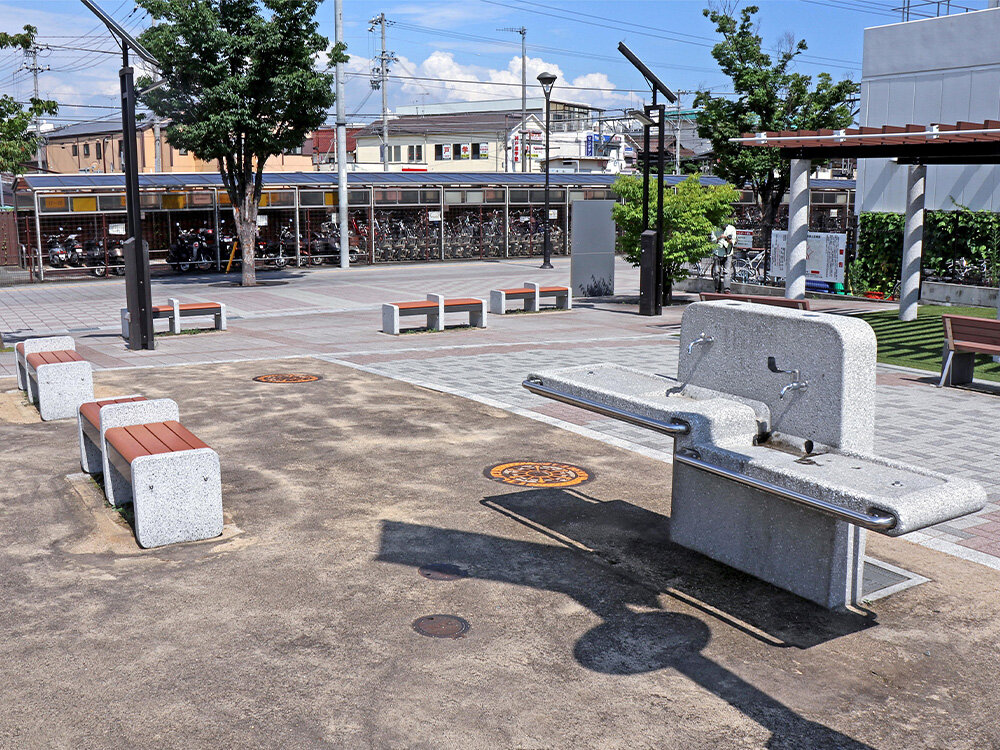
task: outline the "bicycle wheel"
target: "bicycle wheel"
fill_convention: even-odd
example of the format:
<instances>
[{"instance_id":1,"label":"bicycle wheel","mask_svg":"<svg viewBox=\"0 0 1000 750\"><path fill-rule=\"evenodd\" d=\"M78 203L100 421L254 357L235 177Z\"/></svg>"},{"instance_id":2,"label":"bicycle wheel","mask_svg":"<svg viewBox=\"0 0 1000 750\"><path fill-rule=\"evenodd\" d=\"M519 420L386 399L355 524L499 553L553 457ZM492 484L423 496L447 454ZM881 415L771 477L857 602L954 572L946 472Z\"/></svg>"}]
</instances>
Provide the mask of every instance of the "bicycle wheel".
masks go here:
<instances>
[{"instance_id":1,"label":"bicycle wheel","mask_svg":"<svg viewBox=\"0 0 1000 750\"><path fill-rule=\"evenodd\" d=\"M734 262L732 278L736 282L745 284L750 283L756 275L755 270L747 260L739 259Z\"/></svg>"}]
</instances>

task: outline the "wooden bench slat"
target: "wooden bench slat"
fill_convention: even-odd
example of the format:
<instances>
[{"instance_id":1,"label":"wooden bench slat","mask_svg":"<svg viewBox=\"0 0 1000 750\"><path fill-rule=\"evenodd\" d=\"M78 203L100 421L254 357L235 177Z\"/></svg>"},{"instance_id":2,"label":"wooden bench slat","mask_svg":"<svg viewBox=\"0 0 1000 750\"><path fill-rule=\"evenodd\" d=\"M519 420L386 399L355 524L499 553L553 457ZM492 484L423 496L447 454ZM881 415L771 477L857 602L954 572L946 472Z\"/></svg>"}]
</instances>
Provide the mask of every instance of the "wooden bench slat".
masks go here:
<instances>
[{"instance_id":1,"label":"wooden bench slat","mask_svg":"<svg viewBox=\"0 0 1000 750\"><path fill-rule=\"evenodd\" d=\"M24 353L24 342L20 342L16 344L15 348L16 352L17 352L23 355Z\"/></svg>"},{"instance_id":2,"label":"wooden bench slat","mask_svg":"<svg viewBox=\"0 0 1000 750\"><path fill-rule=\"evenodd\" d=\"M539 290L540 293L565 292L569 292L568 287L560 286L550 286L546 287L540 287Z\"/></svg>"},{"instance_id":3,"label":"wooden bench slat","mask_svg":"<svg viewBox=\"0 0 1000 750\"><path fill-rule=\"evenodd\" d=\"M481 306L483 303L481 299L467 298L457 298L455 299L448 299L444 300L444 305L446 308L452 306L477 305Z\"/></svg>"},{"instance_id":4,"label":"wooden bench slat","mask_svg":"<svg viewBox=\"0 0 1000 750\"><path fill-rule=\"evenodd\" d=\"M997 344L985 343L974 341L955 340L953 343L956 350L970 351L988 354L1000 355L1000 341Z\"/></svg>"},{"instance_id":5,"label":"wooden bench slat","mask_svg":"<svg viewBox=\"0 0 1000 750\"><path fill-rule=\"evenodd\" d=\"M176 421L112 428L105 432L106 441L130 464L136 457L174 452L198 448L210 447Z\"/></svg>"},{"instance_id":6,"label":"wooden bench slat","mask_svg":"<svg viewBox=\"0 0 1000 750\"><path fill-rule=\"evenodd\" d=\"M502 292L507 295L518 294L533 294L534 290L530 288L514 288L510 289L501 289Z\"/></svg>"},{"instance_id":7,"label":"wooden bench slat","mask_svg":"<svg viewBox=\"0 0 1000 750\"><path fill-rule=\"evenodd\" d=\"M83 418L96 427L99 422L101 407L108 405L141 401L145 401L147 397L142 396L114 399L108 399L85 403L80 406L80 413Z\"/></svg>"},{"instance_id":8,"label":"wooden bench slat","mask_svg":"<svg viewBox=\"0 0 1000 750\"><path fill-rule=\"evenodd\" d=\"M204 303L184 303L179 305L179 309L182 311L194 311L198 310L215 311L221 309L221 303L206 302Z\"/></svg>"},{"instance_id":9,"label":"wooden bench slat","mask_svg":"<svg viewBox=\"0 0 1000 750\"><path fill-rule=\"evenodd\" d=\"M407 302L389 303L400 309L416 309L429 308L433 309L437 308L437 303L425 301L415 301L411 302Z\"/></svg>"},{"instance_id":10,"label":"wooden bench slat","mask_svg":"<svg viewBox=\"0 0 1000 750\"><path fill-rule=\"evenodd\" d=\"M27 355L26 359L27 363L31 368L36 369L42 365L84 361L82 357L74 350L57 350L59 351L35 352Z\"/></svg>"}]
</instances>

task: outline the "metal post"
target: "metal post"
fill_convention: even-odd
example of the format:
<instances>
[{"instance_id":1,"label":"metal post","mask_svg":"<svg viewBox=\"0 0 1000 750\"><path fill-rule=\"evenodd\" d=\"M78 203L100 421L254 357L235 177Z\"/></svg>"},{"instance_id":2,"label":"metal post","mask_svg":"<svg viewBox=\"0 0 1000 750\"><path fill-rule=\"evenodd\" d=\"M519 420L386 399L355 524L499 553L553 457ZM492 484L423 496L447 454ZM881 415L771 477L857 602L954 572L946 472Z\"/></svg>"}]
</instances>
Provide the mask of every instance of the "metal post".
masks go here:
<instances>
[{"instance_id":1,"label":"metal post","mask_svg":"<svg viewBox=\"0 0 1000 750\"><path fill-rule=\"evenodd\" d=\"M126 301L130 318L129 333L129 348L135 350L151 350L155 347L153 326L148 256L143 241L139 191L135 114L135 97L133 71L129 64L127 43L122 43L123 66L120 72L122 107L124 169L126 180L126 205L128 230L132 243L125 242L124 255L126 275Z\"/></svg>"},{"instance_id":2,"label":"metal post","mask_svg":"<svg viewBox=\"0 0 1000 750\"><path fill-rule=\"evenodd\" d=\"M37 191L33 191L35 223L36 227L37 253L39 265L39 274L38 272L39 281L44 281L43 253L40 220L40 213L39 196ZM16 195L15 197L15 206L16 204Z\"/></svg>"},{"instance_id":3,"label":"metal post","mask_svg":"<svg viewBox=\"0 0 1000 750\"><path fill-rule=\"evenodd\" d=\"M656 233L657 251L655 255L656 267L655 281L656 285L655 295L658 302L658 314L662 312L662 303L664 299L665 286L663 276L663 245L664 241L663 224L663 207L665 156L665 105L660 104L655 106L658 114L658 175L657 196Z\"/></svg>"},{"instance_id":4,"label":"metal post","mask_svg":"<svg viewBox=\"0 0 1000 750\"><path fill-rule=\"evenodd\" d=\"M343 269L349 268L350 248L348 209L349 199L347 184L346 153L346 107L344 89L344 63L337 63L335 67L336 91L336 153L338 176L338 209L340 248L339 266ZM335 0L335 43L343 43L343 0Z\"/></svg>"},{"instance_id":5,"label":"metal post","mask_svg":"<svg viewBox=\"0 0 1000 750\"><path fill-rule=\"evenodd\" d=\"M546 159L545 174L543 241L543 263L541 268L546 269L552 268L549 223L550 197L550 120L551 108L549 104L549 95L546 91L545 146Z\"/></svg>"},{"instance_id":6,"label":"metal post","mask_svg":"<svg viewBox=\"0 0 1000 750\"><path fill-rule=\"evenodd\" d=\"M300 226L300 200L299 187L294 188L295 204L294 222L295 242L296 267L301 267L301 249Z\"/></svg>"},{"instance_id":7,"label":"metal post","mask_svg":"<svg viewBox=\"0 0 1000 750\"><path fill-rule=\"evenodd\" d=\"M154 171L159 174L162 170L162 143L160 122L159 119L154 119L153 125L154 145Z\"/></svg>"},{"instance_id":8,"label":"metal post","mask_svg":"<svg viewBox=\"0 0 1000 750\"><path fill-rule=\"evenodd\" d=\"M898 319L902 321L911 321L917 319L922 259L922 245L924 217L926 165L913 165L908 168L907 177L907 199L904 230L904 235Z\"/></svg>"},{"instance_id":9,"label":"metal post","mask_svg":"<svg viewBox=\"0 0 1000 750\"><path fill-rule=\"evenodd\" d=\"M793 159L791 161L790 193L785 278L785 297L791 299L805 299L805 290L808 230L809 187L808 182L811 161L807 159Z\"/></svg>"},{"instance_id":10,"label":"metal post","mask_svg":"<svg viewBox=\"0 0 1000 750\"><path fill-rule=\"evenodd\" d=\"M675 164L674 175L681 175L681 170L680 166L681 162L680 154L681 146L681 101L679 96L676 103L676 115L675 154Z\"/></svg>"},{"instance_id":11,"label":"metal post","mask_svg":"<svg viewBox=\"0 0 1000 750\"><path fill-rule=\"evenodd\" d=\"M218 190L213 188L213 213L215 245L216 265L216 271L221 271L221 239L218 202Z\"/></svg>"}]
</instances>

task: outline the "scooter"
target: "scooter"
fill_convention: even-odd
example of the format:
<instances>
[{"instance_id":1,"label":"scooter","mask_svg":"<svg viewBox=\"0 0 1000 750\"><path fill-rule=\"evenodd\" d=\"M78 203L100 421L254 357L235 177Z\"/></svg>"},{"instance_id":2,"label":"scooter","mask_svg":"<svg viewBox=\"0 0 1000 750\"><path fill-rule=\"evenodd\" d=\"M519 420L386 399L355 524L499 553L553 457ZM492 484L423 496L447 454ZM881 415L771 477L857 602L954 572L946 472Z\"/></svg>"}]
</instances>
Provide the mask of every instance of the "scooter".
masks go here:
<instances>
[{"instance_id":1,"label":"scooter","mask_svg":"<svg viewBox=\"0 0 1000 750\"><path fill-rule=\"evenodd\" d=\"M76 233L70 234L66 236L63 246L67 254L66 264L73 267L82 267L85 263L85 256L83 244L79 237L82 228L78 227Z\"/></svg>"},{"instance_id":2,"label":"scooter","mask_svg":"<svg viewBox=\"0 0 1000 750\"><path fill-rule=\"evenodd\" d=\"M47 238L47 254L49 265L53 268L61 268L68 264L68 255L62 233L63 229L59 227L60 234L50 235Z\"/></svg>"},{"instance_id":3,"label":"scooter","mask_svg":"<svg viewBox=\"0 0 1000 750\"><path fill-rule=\"evenodd\" d=\"M123 276L125 272L123 251L120 240L109 240L106 253L103 240L88 240L84 246L85 252L84 256L86 265L91 268L91 275L100 278L112 273L119 276Z\"/></svg>"},{"instance_id":4,"label":"scooter","mask_svg":"<svg viewBox=\"0 0 1000 750\"><path fill-rule=\"evenodd\" d=\"M202 230L189 229L185 230L179 229L176 242L171 245L167 257L167 262L175 272L186 273L196 269L204 271L210 270L214 261L214 249L210 252L206 244Z\"/></svg>"},{"instance_id":5,"label":"scooter","mask_svg":"<svg viewBox=\"0 0 1000 750\"><path fill-rule=\"evenodd\" d=\"M295 239L294 235L289 227L283 227L280 231L278 238L268 243L258 239L257 248L258 256L266 265L270 264L279 269L286 267L291 257L295 256Z\"/></svg>"}]
</instances>

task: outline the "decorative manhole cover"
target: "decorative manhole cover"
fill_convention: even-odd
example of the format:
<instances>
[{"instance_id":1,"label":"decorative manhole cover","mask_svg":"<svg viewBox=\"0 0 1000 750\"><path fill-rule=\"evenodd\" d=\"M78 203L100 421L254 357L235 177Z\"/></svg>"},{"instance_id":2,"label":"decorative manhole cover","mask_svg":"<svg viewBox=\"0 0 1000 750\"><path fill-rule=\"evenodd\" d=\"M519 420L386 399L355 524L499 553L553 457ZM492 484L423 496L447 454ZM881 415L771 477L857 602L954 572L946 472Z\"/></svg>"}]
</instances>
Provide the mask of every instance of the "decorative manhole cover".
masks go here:
<instances>
[{"instance_id":1,"label":"decorative manhole cover","mask_svg":"<svg viewBox=\"0 0 1000 750\"><path fill-rule=\"evenodd\" d=\"M418 634L438 638L450 638L454 639L463 637L470 629L470 624L462 618L453 615L435 614L419 618L413 622L412 627Z\"/></svg>"},{"instance_id":2,"label":"decorative manhole cover","mask_svg":"<svg viewBox=\"0 0 1000 750\"><path fill-rule=\"evenodd\" d=\"M310 374L288 373L276 373L272 374L267 374L259 376L253 378L254 381L265 383L294 384L313 382L321 379L321 376Z\"/></svg>"},{"instance_id":3,"label":"decorative manhole cover","mask_svg":"<svg viewBox=\"0 0 1000 750\"><path fill-rule=\"evenodd\" d=\"M527 487L549 488L566 487L581 484L593 478L593 473L578 466L562 463L543 461L519 461L499 464L489 468L484 472L487 478L503 483Z\"/></svg>"},{"instance_id":4,"label":"decorative manhole cover","mask_svg":"<svg viewBox=\"0 0 1000 750\"><path fill-rule=\"evenodd\" d=\"M456 565L444 563L433 563L420 567L418 570L419 575L431 580L448 581L467 577L468 573L464 570Z\"/></svg>"}]
</instances>

